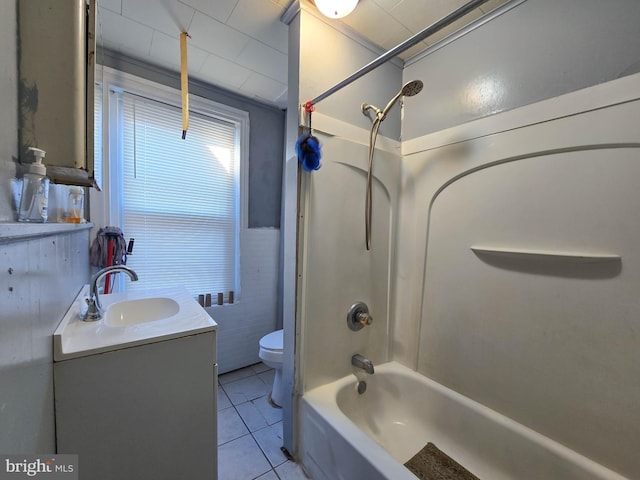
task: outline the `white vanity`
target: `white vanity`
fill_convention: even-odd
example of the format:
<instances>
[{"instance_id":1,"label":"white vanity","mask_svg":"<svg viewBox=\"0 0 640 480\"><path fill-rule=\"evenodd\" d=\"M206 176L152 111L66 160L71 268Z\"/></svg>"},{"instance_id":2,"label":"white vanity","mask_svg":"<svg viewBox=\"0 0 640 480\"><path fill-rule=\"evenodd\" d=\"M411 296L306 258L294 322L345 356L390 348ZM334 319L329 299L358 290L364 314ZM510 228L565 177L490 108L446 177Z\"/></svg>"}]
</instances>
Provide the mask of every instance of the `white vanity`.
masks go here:
<instances>
[{"instance_id":1,"label":"white vanity","mask_svg":"<svg viewBox=\"0 0 640 480\"><path fill-rule=\"evenodd\" d=\"M54 334L54 371L57 453L79 454L80 477L95 480L132 480L217 479L216 391L217 387L216 339L216 324L184 289L159 291L139 297L116 294L101 296L106 318L93 322L83 322L78 315L89 293L85 286Z\"/></svg>"}]
</instances>

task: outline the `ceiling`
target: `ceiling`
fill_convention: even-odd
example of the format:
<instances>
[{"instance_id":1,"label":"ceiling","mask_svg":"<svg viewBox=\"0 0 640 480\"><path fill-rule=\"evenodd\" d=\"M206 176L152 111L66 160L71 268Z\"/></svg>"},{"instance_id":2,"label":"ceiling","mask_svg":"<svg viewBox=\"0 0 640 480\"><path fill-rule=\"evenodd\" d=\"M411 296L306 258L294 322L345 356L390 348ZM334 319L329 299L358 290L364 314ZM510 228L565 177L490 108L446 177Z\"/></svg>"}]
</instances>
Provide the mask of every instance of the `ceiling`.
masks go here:
<instances>
[{"instance_id":1,"label":"ceiling","mask_svg":"<svg viewBox=\"0 0 640 480\"><path fill-rule=\"evenodd\" d=\"M186 30L191 37L188 41L188 68L190 77L233 91L262 102L282 108L286 108L287 75L288 27L280 19L293 0L99 0L100 43L105 47L115 52L176 71L180 69L179 33ZM354 12L342 19L326 21L339 23L384 50L392 48L464 4L468 0L360 0ZM509 0L490 0L479 8L399 56L405 59L425 49L493 9Z\"/></svg>"}]
</instances>

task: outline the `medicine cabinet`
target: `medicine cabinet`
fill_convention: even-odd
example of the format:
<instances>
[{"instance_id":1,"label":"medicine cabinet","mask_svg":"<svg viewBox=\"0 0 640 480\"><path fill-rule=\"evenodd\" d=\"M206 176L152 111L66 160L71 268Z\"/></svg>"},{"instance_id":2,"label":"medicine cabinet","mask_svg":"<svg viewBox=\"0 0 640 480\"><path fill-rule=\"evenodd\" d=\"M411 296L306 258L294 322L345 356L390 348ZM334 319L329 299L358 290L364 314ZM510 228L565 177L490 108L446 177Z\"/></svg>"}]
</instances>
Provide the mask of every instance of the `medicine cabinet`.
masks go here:
<instances>
[{"instance_id":1,"label":"medicine cabinet","mask_svg":"<svg viewBox=\"0 0 640 480\"><path fill-rule=\"evenodd\" d=\"M96 38L96 0L18 0L19 28L19 138L20 160L23 165L32 161L27 152L28 147L37 147L46 151L44 162L47 167L47 174L54 183L84 186L95 186L94 175L94 98Z\"/></svg>"}]
</instances>

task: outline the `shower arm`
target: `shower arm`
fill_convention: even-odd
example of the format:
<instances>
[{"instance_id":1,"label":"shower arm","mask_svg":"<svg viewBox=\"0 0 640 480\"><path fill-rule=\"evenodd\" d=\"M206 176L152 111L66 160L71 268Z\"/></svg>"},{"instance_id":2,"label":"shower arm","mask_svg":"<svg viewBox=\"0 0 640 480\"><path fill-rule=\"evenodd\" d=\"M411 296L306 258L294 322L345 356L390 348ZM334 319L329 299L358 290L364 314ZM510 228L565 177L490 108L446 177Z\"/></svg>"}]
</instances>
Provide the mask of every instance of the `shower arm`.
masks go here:
<instances>
[{"instance_id":1,"label":"shower arm","mask_svg":"<svg viewBox=\"0 0 640 480\"><path fill-rule=\"evenodd\" d=\"M367 116L373 121L378 121L380 122L384 120L389 111L398 100L403 94L401 90L394 98L392 98L383 110L373 105L369 104L362 104L361 107L362 113ZM372 118L368 111L372 110L375 114Z\"/></svg>"},{"instance_id":2,"label":"shower arm","mask_svg":"<svg viewBox=\"0 0 640 480\"><path fill-rule=\"evenodd\" d=\"M367 116L373 121L382 114L382 110L375 106L370 104L362 104L361 106L361 110L363 114ZM373 110L374 114L373 119L369 113L370 110Z\"/></svg>"}]
</instances>

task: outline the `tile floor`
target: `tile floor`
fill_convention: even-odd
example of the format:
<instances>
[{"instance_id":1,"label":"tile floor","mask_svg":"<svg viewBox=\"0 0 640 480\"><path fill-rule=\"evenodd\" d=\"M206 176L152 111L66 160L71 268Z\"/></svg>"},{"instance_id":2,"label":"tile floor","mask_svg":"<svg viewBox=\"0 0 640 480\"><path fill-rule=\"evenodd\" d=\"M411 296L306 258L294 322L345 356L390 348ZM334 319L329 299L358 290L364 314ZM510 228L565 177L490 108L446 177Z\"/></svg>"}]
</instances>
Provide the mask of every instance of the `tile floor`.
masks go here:
<instances>
[{"instance_id":1,"label":"tile floor","mask_svg":"<svg viewBox=\"0 0 640 480\"><path fill-rule=\"evenodd\" d=\"M273 381L274 371L261 363L218 376L218 464L219 480L308 480L299 466L286 458L280 449L282 445L282 410L272 407L267 400Z\"/></svg>"}]
</instances>

